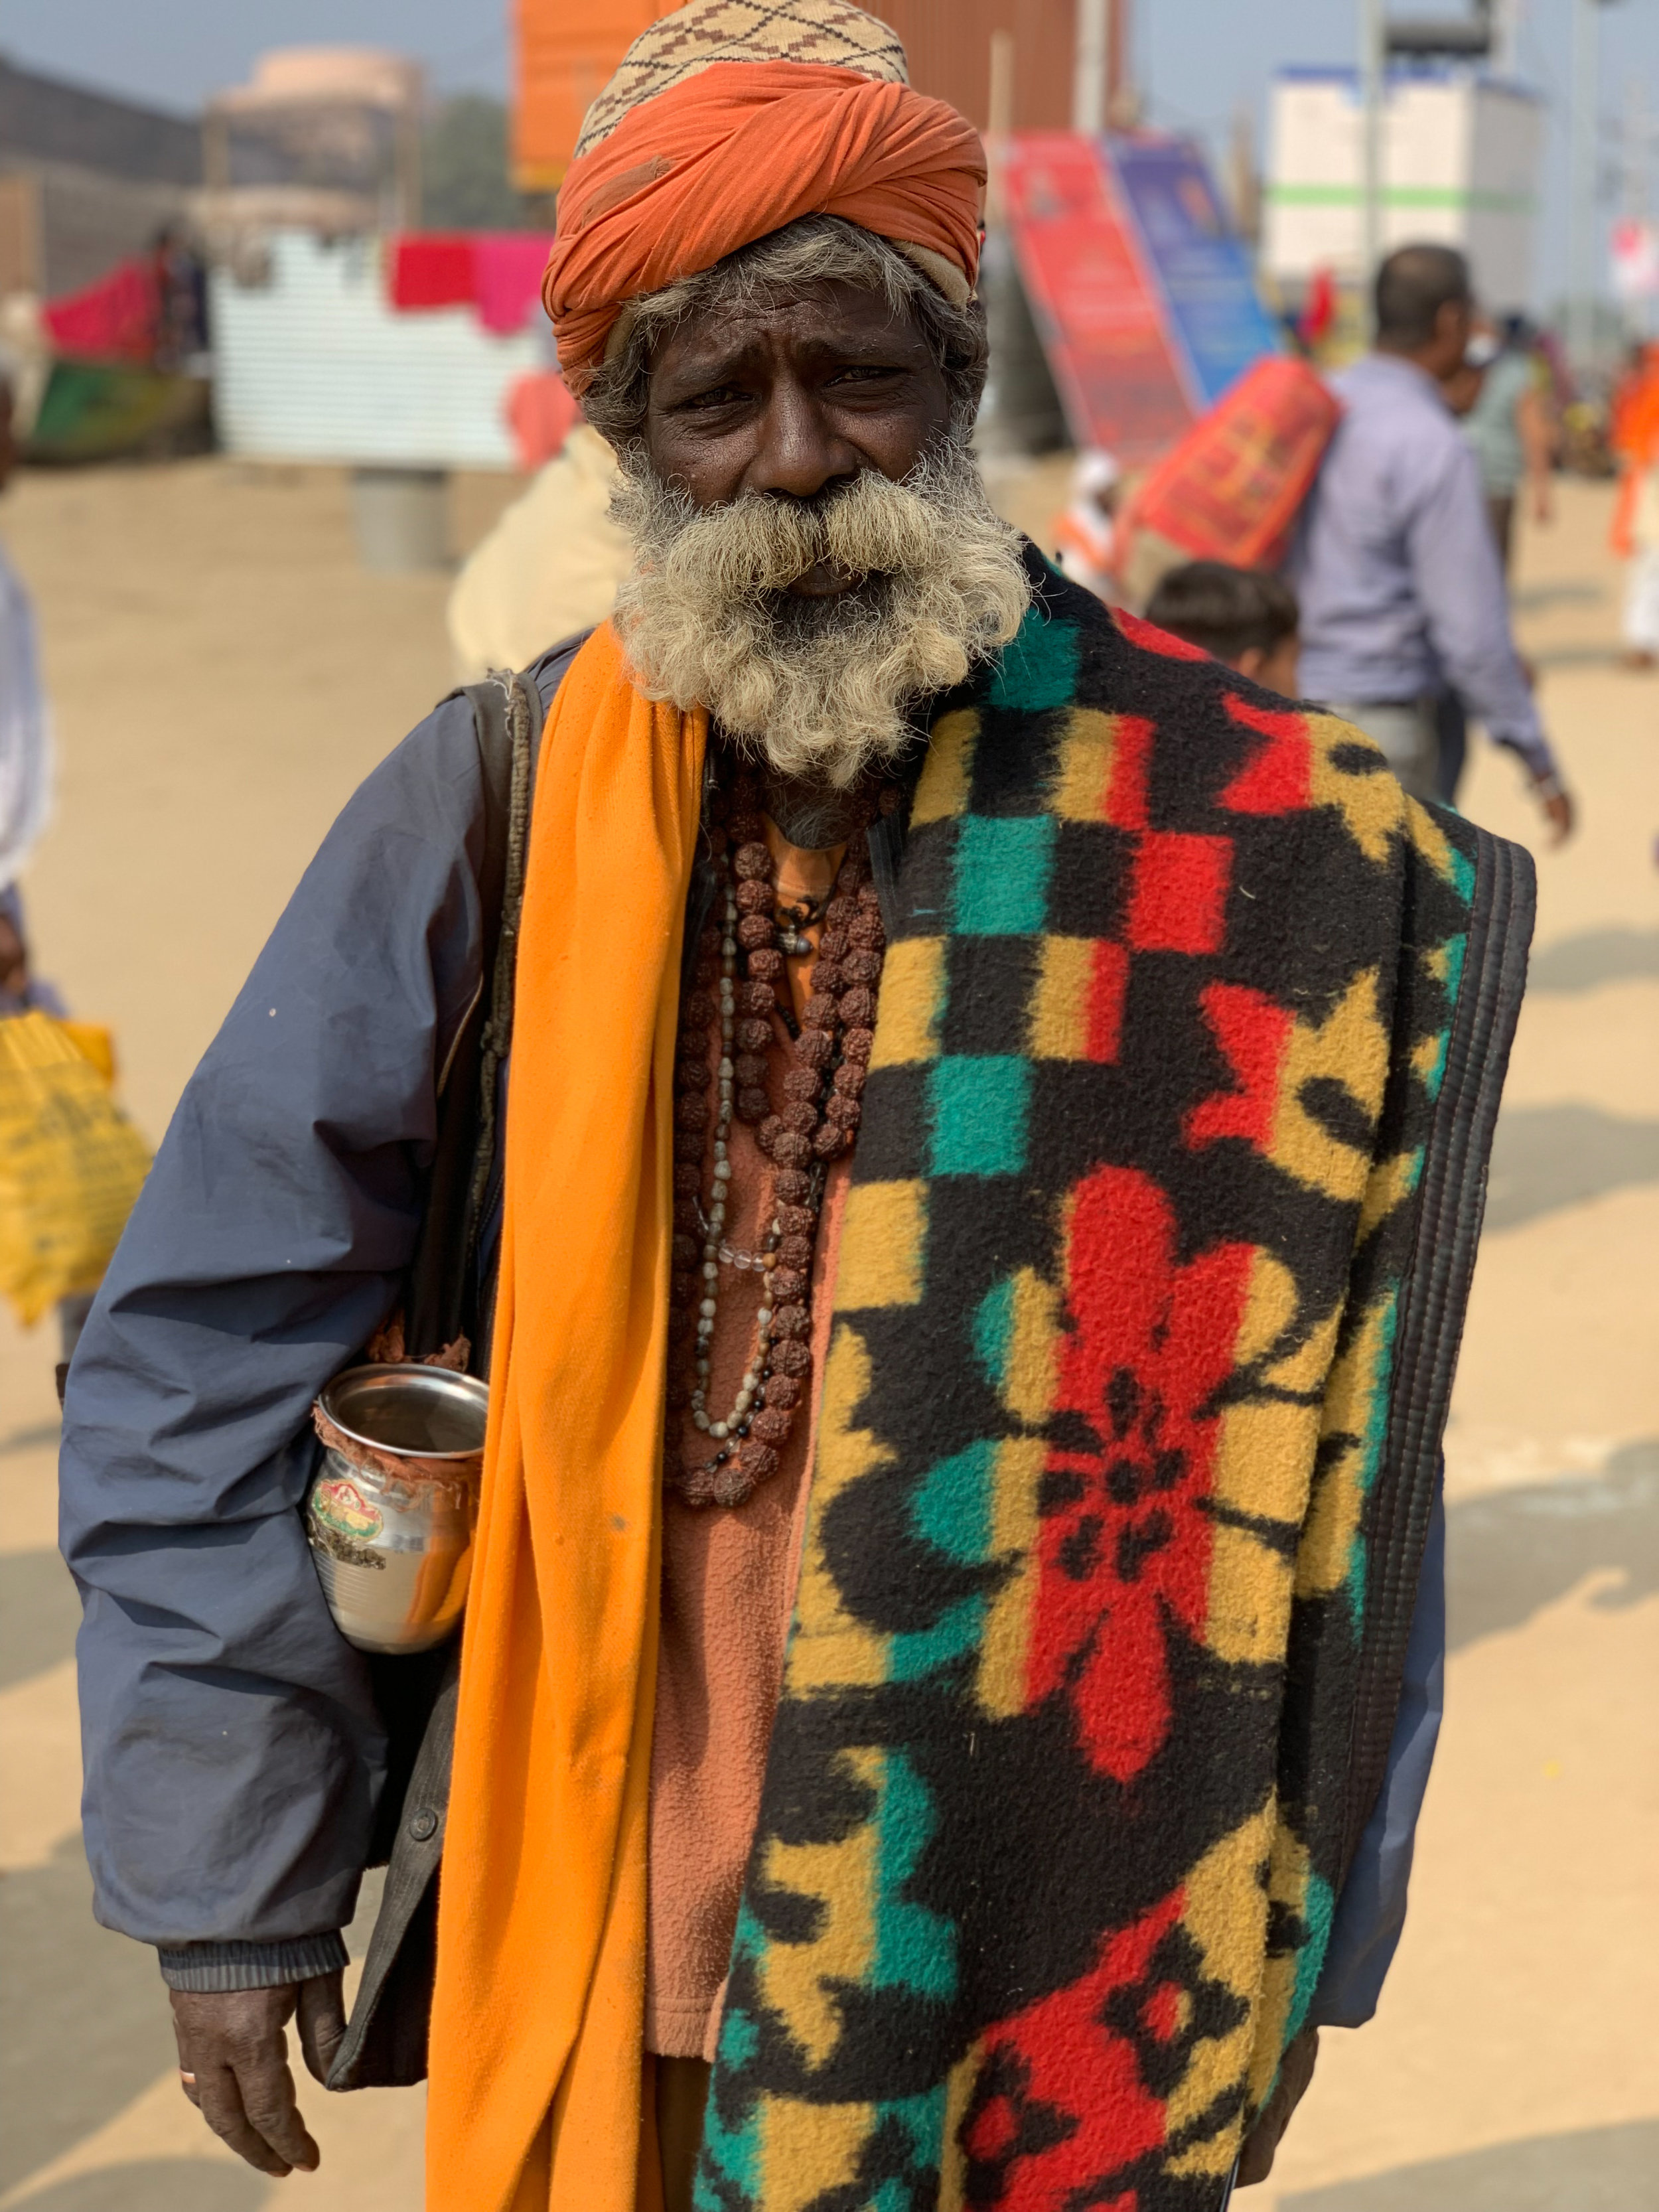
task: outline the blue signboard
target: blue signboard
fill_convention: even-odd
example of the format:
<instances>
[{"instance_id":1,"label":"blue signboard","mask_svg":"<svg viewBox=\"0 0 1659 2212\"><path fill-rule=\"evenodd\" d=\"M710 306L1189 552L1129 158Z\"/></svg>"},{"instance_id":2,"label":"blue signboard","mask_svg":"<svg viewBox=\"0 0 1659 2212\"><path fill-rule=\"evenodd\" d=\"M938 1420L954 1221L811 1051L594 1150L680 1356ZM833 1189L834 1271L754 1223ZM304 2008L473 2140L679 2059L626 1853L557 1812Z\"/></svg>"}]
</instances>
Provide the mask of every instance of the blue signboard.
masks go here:
<instances>
[{"instance_id":1,"label":"blue signboard","mask_svg":"<svg viewBox=\"0 0 1659 2212\"><path fill-rule=\"evenodd\" d=\"M1259 299L1243 246L1231 228L1200 151L1190 142L1170 138L1115 137L1104 143L1107 157L1144 251L1148 270L1167 303L1169 323L1193 380L1193 403L1200 410L1216 401L1256 359L1281 349L1281 334Z\"/></svg>"}]
</instances>

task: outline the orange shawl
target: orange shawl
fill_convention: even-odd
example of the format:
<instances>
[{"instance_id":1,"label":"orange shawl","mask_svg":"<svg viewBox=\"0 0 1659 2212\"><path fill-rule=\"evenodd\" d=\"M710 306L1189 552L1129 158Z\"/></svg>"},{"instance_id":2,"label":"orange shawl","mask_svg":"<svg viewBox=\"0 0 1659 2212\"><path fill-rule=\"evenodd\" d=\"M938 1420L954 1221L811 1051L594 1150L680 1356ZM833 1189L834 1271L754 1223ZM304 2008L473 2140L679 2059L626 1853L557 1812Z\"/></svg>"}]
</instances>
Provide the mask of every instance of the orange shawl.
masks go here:
<instances>
[{"instance_id":1,"label":"orange shawl","mask_svg":"<svg viewBox=\"0 0 1659 2212\"><path fill-rule=\"evenodd\" d=\"M1622 557L1630 557L1637 550L1635 525L1645 472L1659 467L1659 346L1648 347L1641 370L1616 405L1612 442L1624 465L1620 497L1616 506L1611 538L1612 550Z\"/></svg>"},{"instance_id":2,"label":"orange shawl","mask_svg":"<svg viewBox=\"0 0 1659 2212\"><path fill-rule=\"evenodd\" d=\"M603 360L611 331L627 301L710 267L727 254L811 213L833 214L916 250L942 287L953 276L964 300L976 276L986 158L974 127L945 102L837 65L781 63L717 63L632 110L611 135L572 164L559 195L558 234L544 283L544 300L555 327L562 372L579 395Z\"/></svg>"},{"instance_id":3,"label":"orange shawl","mask_svg":"<svg viewBox=\"0 0 1659 2212\"><path fill-rule=\"evenodd\" d=\"M433 2212L634 2212L639 2166L648 1772L657 1641L659 1522L672 1195L672 1082L684 908L697 828L707 717L647 702L633 689L609 624L586 643L562 682L543 739L519 957L503 1235L482 1511L465 1637L453 1782L440 1896L437 1978L431 2028L428 2202Z\"/></svg>"}]
</instances>

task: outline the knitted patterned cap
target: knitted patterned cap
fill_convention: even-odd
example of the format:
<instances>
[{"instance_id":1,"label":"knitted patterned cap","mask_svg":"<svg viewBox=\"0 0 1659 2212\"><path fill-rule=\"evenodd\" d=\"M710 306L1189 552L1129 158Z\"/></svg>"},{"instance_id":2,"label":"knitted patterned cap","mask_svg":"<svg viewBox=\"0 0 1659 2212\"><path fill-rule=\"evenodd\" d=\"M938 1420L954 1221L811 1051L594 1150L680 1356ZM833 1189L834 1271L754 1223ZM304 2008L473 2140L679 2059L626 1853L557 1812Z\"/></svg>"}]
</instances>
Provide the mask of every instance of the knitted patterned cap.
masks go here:
<instances>
[{"instance_id":1,"label":"knitted patterned cap","mask_svg":"<svg viewBox=\"0 0 1659 2212\"><path fill-rule=\"evenodd\" d=\"M689 0L687 4L658 21L632 43L617 70L588 109L574 153L579 159L605 140L632 109L719 62L793 63L842 66L874 79L908 83L905 50L890 27L842 0Z\"/></svg>"}]
</instances>

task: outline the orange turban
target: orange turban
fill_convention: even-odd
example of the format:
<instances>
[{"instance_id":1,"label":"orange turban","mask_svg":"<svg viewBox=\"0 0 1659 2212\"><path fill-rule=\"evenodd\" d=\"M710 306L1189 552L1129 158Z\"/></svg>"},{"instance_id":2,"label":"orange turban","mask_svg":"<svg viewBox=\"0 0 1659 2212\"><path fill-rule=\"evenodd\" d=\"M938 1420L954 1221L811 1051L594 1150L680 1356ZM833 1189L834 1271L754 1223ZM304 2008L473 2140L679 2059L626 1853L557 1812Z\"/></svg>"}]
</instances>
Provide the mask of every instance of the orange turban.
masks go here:
<instances>
[{"instance_id":1,"label":"orange turban","mask_svg":"<svg viewBox=\"0 0 1659 2212\"><path fill-rule=\"evenodd\" d=\"M976 278L985 158L976 131L948 104L850 68L817 64L719 62L630 110L614 131L573 162L559 194L557 235L543 286L566 380L580 394L604 360L609 337L628 301L711 267L724 256L809 214L836 215L896 243L949 295L965 301Z\"/></svg>"}]
</instances>

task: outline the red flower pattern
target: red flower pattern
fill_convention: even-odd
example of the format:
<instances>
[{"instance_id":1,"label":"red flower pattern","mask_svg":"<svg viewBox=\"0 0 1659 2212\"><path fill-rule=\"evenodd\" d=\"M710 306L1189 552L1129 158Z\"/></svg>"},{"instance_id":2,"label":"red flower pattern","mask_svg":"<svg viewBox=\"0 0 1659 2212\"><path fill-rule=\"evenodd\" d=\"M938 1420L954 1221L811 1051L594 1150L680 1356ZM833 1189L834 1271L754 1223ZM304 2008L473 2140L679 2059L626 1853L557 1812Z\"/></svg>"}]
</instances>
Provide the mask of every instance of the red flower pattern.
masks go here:
<instances>
[{"instance_id":1,"label":"red flower pattern","mask_svg":"<svg viewBox=\"0 0 1659 2212\"><path fill-rule=\"evenodd\" d=\"M1212 1527L1200 1505L1210 1492L1218 1419L1215 1395L1231 1371L1248 1287L1251 1247L1218 1244L1177 1263L1175 1215L1168 1197L1141 1171L1104 1166L1078 1188L1070 1232L1068 1299L1072 1324L1060 1352L1054 1441L1045 1464L1038 1595L1027 1690L1031 1704L1062 1690L1072 1698L1081 1741L1095 1767L1125 1783L1145 1767L1164 1741L1171 1717L1166 1637L1171 1626L1199 1640L1206 1613Z\"/></svg>"}]
</instances>

